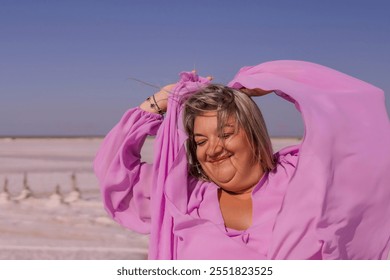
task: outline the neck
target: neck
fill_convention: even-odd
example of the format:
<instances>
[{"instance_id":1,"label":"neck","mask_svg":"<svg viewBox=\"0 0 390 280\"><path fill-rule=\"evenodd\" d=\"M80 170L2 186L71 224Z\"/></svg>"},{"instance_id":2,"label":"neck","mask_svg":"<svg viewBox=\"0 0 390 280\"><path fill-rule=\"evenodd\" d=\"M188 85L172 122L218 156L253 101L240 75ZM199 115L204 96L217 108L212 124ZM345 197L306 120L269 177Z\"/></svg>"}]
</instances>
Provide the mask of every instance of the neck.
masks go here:
<instances>
[{"instance_id":1,"label":"neck","mask_svg":"<svg viewBox=\"0 0 390 280\"><path fill-rule=\"evenodd\" d=\"M256 185L252 186L246 189L238 191L232 191L226 190L222 188L220 189L224 192L230 195L239 196L237 195L251 194L253 189L255 186Z\"/></svg>"},{"instance_id":2,"label":"neck","mask_svg":"<svg viewBox=\"0 0 390 280\"><path fill-rule=\"evenodd\" d=\"M252 191L254 187L253 185L253 187L246 189L242 191L236 192L230 191L220 188L220 192L219 190L220 195L224 196L224 195L235 199L242 200L248 200L252 198Z\"/></svg>"}]
</instances>

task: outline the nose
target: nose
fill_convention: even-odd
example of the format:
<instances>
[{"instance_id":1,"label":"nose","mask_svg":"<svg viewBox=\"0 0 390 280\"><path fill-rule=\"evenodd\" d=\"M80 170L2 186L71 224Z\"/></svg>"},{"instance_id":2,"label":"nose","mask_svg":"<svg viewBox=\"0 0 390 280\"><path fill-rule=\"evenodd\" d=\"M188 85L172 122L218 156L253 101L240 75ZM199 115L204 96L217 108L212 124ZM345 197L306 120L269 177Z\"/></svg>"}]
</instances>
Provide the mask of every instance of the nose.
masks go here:
<instances>
[{"instance_id":1,"label":"nose","mask_svg":"<svg viewBox=\"0 0 390 280\"><path fill-rule=\"evenodd\" d=\"M223 152L224 148L222 142L220 138L216 138L218 139L209 140L209 144L207 148L206 153L208 157L213 158L217 157Z\"/></svg>"}]
</instances>

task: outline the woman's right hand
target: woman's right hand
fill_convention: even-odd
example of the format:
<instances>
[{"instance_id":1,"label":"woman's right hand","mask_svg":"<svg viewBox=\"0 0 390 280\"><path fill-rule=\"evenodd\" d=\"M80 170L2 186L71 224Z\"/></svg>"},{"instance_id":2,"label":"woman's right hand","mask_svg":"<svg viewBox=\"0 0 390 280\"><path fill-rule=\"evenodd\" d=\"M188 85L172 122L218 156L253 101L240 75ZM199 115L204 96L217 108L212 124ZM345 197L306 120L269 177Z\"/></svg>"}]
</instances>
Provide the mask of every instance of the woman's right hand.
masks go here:
<instances>
[{"instance_id":1,"label":"woman's right hand","mask_svg":"<svg viewBox=\"0 0 390 280\"><path fill-rule=\"evenodd\" d=\"M164 114L167 110L168 102L168 96L171 91L172 91L176 84L170 84L160 88L162 89L154 94L154 99L152 95L148 100L147 100L143 102L140 106L140 108L148 112L154 113L158 113L158 108L159 107ZM157 103L158 107L151 105L156 103L155 102Z\"/></svg>"},{"instance_id":2,"label":"woman's right hand","mask_svg":"<svg viewBox=\"0 0 390 280\"><path fill-rule=\"evenodd\" d=\"M154 94L156 101L158 105L163 112L165 112L167 111L168 101L168 97L171 92L176 85L177 84L170 84L161 88L161 90Z\"/></svg>"},{"instance_id":3,"label":"woman's right hand","mask_svg":"<svg viewBox=\"0 0 390 280\"><path fill-rule=\"evenodd\" d=\"M169 84L161 88L160 91L156 92L153 100L153 96L150 97L149 100L144 101L140 106L140 108L148 112L154 113L158 113L158 108L157 110L156 106L151 106L151 104L154 104L154 100L155 98L155 100L158 106L164 114L167 110L168 104L168 97L171 92L176 85L176 83L172 84ZM211 81L214 78L211 76L207 76L207 79ZM196 73L196 70L192 70L193 73Z\"/></svg>"}]
</instances>

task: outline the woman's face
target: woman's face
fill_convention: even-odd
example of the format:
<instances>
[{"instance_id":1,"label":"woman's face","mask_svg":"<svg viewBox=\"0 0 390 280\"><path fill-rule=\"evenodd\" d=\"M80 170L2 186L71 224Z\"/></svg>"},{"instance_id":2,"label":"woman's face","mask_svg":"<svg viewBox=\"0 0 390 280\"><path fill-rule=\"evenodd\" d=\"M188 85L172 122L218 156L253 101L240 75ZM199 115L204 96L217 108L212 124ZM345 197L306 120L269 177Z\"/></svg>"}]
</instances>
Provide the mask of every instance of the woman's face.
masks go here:
<instances>
[{"instance_id":1,"label":"woman's face","mask_svg":"<svg viewBox=\"0 0 390 280\"><path fill-rule=\"evenodd\" d=\"M236 123L234 118L230 118L223 129L221 136L218 132L217 117L217 113L214 111L196 117L194 123L194 139L197 147L196 152L197 159L207 176L220 187L227 191L238 193L249 191L257 184L263 174L263 171L260 162L253 162L252 150L248 139L243 128L239 127L236 129Z\"/></svg>"}]
</instances>

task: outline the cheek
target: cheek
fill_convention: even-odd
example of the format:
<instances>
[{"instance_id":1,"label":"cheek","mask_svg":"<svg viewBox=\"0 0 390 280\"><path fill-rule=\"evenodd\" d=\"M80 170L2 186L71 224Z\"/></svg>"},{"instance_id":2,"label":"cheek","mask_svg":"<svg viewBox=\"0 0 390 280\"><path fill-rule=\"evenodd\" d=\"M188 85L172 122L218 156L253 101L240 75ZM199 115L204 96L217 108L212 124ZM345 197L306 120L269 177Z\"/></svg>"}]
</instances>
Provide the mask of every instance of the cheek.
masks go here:
<instances>
[{"instance_id":1,"label":"cheek","mask_svg":"<svg viewBox=\"0 0 390 280\"><path fill-rule=\"evenodd\" d=\"M203 162L203 157L201 156L205 153L203 152L201 147L197 147L196 150L196 157L197 159L200 163Z\"/></svg>"},{"instance_id":2,"label":"cheek","mask_svg":"<svg viewBox=\"0 0 390 280\"><path fill-rule=\"evenodd\" d=\"M240 163L245 165L249 163L249 162L252 157L252 152L250 148L250 144L248 140L244 137L237 137L228 142L228 140L225 145L226 149L234 153L234 157L233 157L235 160L244 161Z\"/></svg>"},{"instance_id":3,"label":"cheek","mask_svg":"<svg viewBox=\"0 0 390 280\"><path fill-rule=\"evenodd\" d=\"M241 154L247 150L248 148L249 143L247 143L246 139L245 139L241 137L235 137L225 142L225 149L230 151L233 152L238 155Z\"/></svg>"}]
</instances>

